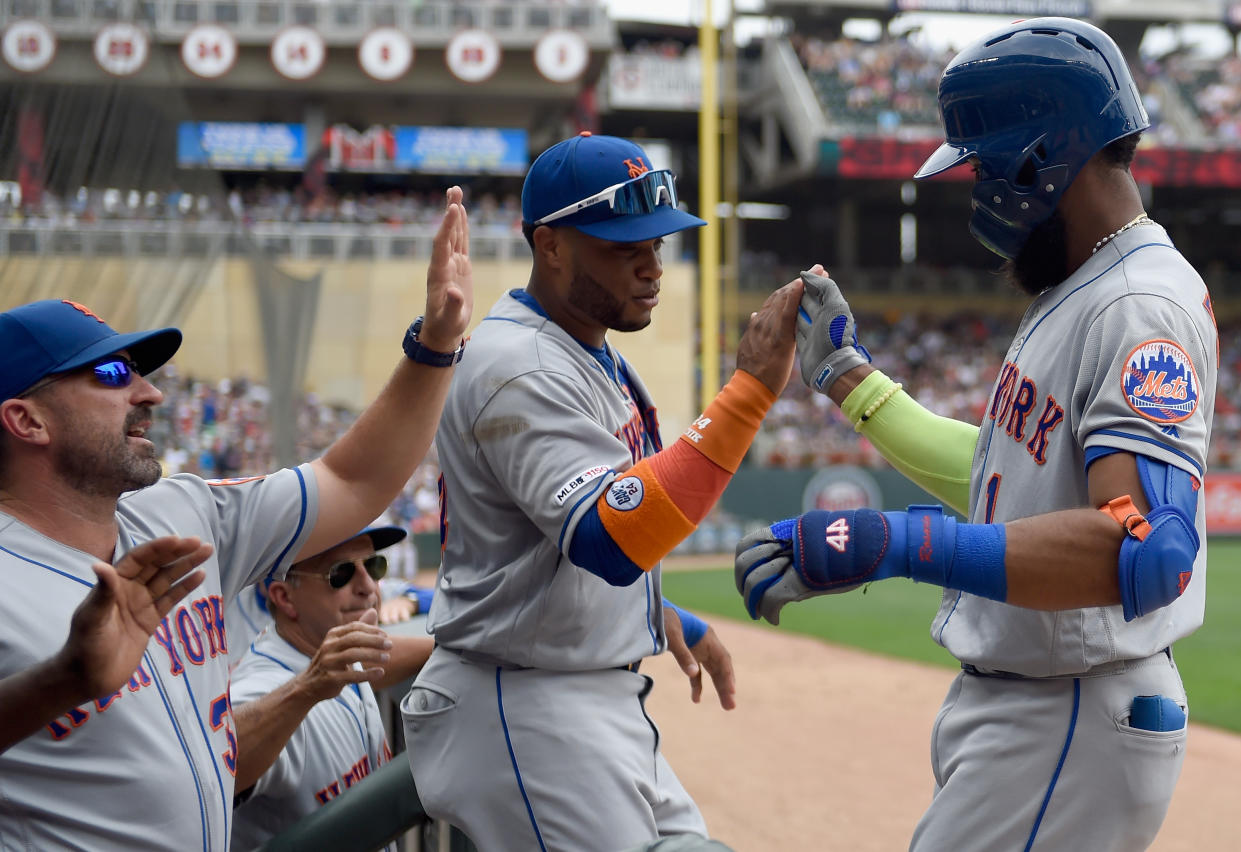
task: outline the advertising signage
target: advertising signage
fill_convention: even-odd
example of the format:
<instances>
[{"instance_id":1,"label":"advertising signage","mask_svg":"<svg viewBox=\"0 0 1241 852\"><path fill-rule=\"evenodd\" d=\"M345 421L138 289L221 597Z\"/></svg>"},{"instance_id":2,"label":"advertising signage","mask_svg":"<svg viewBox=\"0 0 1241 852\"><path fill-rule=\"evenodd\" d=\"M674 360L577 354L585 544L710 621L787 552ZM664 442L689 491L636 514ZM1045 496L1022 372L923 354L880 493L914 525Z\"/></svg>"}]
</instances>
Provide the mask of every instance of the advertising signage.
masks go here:
<instances>
[{"instance_id":1,"label":"advertising signage","mask_svg":"<svg viewBox=\"0 0 1241 852\"><path fill-rule=\"evenodd\" d=\"M394 127L395 145L395 166L400 169L429 173L461 175L468 174L523 174L528 166L528 141L525 129L470 128L466 127L399 127Z\"/></svg>"},{"instance_id":2,"label":"advertising signage","mask_svg":"<svg viewBox=\"0 0 1241 852\"><path fill-rule=\"evenodd\" d=\"M302 124L238 122L181 122L178 127L177 150L177 165L183 167L205 167L231 169L278 169L301 170L306 164L305 130Z\"/></svg>"}]
</instances>

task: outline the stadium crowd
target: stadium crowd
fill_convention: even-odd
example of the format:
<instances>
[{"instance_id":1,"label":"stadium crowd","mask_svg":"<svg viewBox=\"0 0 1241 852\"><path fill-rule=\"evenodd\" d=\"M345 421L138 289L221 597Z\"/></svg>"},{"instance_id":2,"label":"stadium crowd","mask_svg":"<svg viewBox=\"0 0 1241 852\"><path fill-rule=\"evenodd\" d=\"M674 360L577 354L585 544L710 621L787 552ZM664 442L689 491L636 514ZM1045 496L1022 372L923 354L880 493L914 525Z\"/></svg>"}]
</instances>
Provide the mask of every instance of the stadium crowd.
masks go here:
<instances>
[{"instance_id":1,"label":"stadium crowd","mask_svg":"<svg viewBox=\"0 0 1241 852\"><path fill-rule=\"evenodd\" d=\"M906 34L869 42L851 38L826 39L794 33L789 38L831 122L850 129L891 132L910 128L938 132L939 122L935 93L940 75L953 52L929 49ZM1208 142L1226 146L1241 145L1241 58L1234 54L1218 60L1201 58L1179 50L1160 57L1143 57L1130 64L1152 122L1147 138L1162 144L1186 143L1186 131L1167 120L1166 97L1179 97L1197 117Z\"/></svg>"},{"instance_id":2,"label":"stadium crowd","mask_svg":"<svg viewBox=\"0 0 1241 852\"><path fill-rule=\"evenodd\" d=\"M343 224L435 227L442 209L438 190L424 192L399 188L374 192L338 190L328 186L312 196L295 189L260 181L252 185L213 192L190 192L175 188L165 191L88 187L84 186L63 196L46 187L37 199L23 199L15 183L0 184L0 221L13 224L44 223L60 225L87 224L114 221L148 221L178 223L235 221L244 225L275 223ZM471 226L484 231L507 232L520 230L520 204L515 194L501 196L486 192L471 200Z\"/></svg>"}]
</instances>

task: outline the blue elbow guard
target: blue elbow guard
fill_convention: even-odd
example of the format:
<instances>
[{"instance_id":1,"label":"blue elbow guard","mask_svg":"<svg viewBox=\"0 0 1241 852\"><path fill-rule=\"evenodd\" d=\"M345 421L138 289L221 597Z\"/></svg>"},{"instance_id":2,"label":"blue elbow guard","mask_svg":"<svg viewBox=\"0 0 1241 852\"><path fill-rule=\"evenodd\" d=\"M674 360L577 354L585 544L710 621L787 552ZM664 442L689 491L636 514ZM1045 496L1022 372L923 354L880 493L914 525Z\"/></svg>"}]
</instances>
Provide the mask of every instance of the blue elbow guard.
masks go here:
<instances>
[{"instance_id":1,"label":"blue elbow guard","mask_svg":"<svg viewBox=\"0 0 1241 852\"><path fill-rule=\"evenodd\" d=\"M1128 533L1121 545L1118 563L1118 576L1125 621L1131 621L1169 604L1184 592L1190 581L1200 542L1193 519L1197 501L1197 481L1189 474L1179 469L1143 456L1137 456L1139 473L1148 502L1153 508L1143 519L1133 509L1132 522L1118 517ZM1116 504L1133 508L1131 499L1124 497L1113 501L1103 508L1117 517Z\"/></svg>"}]
</instances>

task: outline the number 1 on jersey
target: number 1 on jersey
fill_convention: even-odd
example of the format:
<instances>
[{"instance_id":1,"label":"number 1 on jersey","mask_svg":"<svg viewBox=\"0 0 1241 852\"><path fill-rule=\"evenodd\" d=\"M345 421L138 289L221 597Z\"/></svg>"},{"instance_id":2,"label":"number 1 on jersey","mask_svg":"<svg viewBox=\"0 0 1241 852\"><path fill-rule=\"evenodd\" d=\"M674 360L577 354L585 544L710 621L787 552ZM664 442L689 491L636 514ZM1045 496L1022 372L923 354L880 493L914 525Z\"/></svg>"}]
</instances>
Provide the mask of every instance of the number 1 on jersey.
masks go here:
<instances>
[{"instance_id":1,"label":"number 1 on jersey","mask_svg":"<svg viewBox=\"0 0 1241 852\"><path fill-rule=\"evenodd\" d=\"M984 520L985 523L992 523L994 518L996 503L1000 482L1002 478L1002 474L996 473L988 481L986 488L986 506Z\"/></svg>"}]
</instances>

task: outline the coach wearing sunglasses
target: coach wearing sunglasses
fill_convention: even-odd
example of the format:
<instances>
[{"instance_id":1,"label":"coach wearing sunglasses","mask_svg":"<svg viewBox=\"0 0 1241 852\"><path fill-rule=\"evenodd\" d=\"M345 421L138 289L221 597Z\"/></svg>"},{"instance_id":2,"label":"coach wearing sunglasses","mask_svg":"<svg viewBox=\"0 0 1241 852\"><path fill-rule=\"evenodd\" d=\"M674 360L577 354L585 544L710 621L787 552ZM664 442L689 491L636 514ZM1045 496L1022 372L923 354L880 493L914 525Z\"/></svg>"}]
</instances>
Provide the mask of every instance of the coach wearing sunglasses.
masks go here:
<instances>
[{"instance_id":1,"label":"coach wearing sunglasses","mask_svg":"<svg viewBox=\"0 0 1241 852\"><path fill-rule=\"evenodd\" d=\"M429 656L433 642L428 638L390 637L376 625L381 580L388 570L385 556L376 552L404 540L407 531L395 526L371 527L321 554L294 564L282 581L272 581L266 591L274 625L257 637L232 674L231 694L239 741L245 744L238 756L232 848L239 852L260 847L273 836L343 792L391 758L374 689L412 677Z\"/></svg>"}]
</instances>

